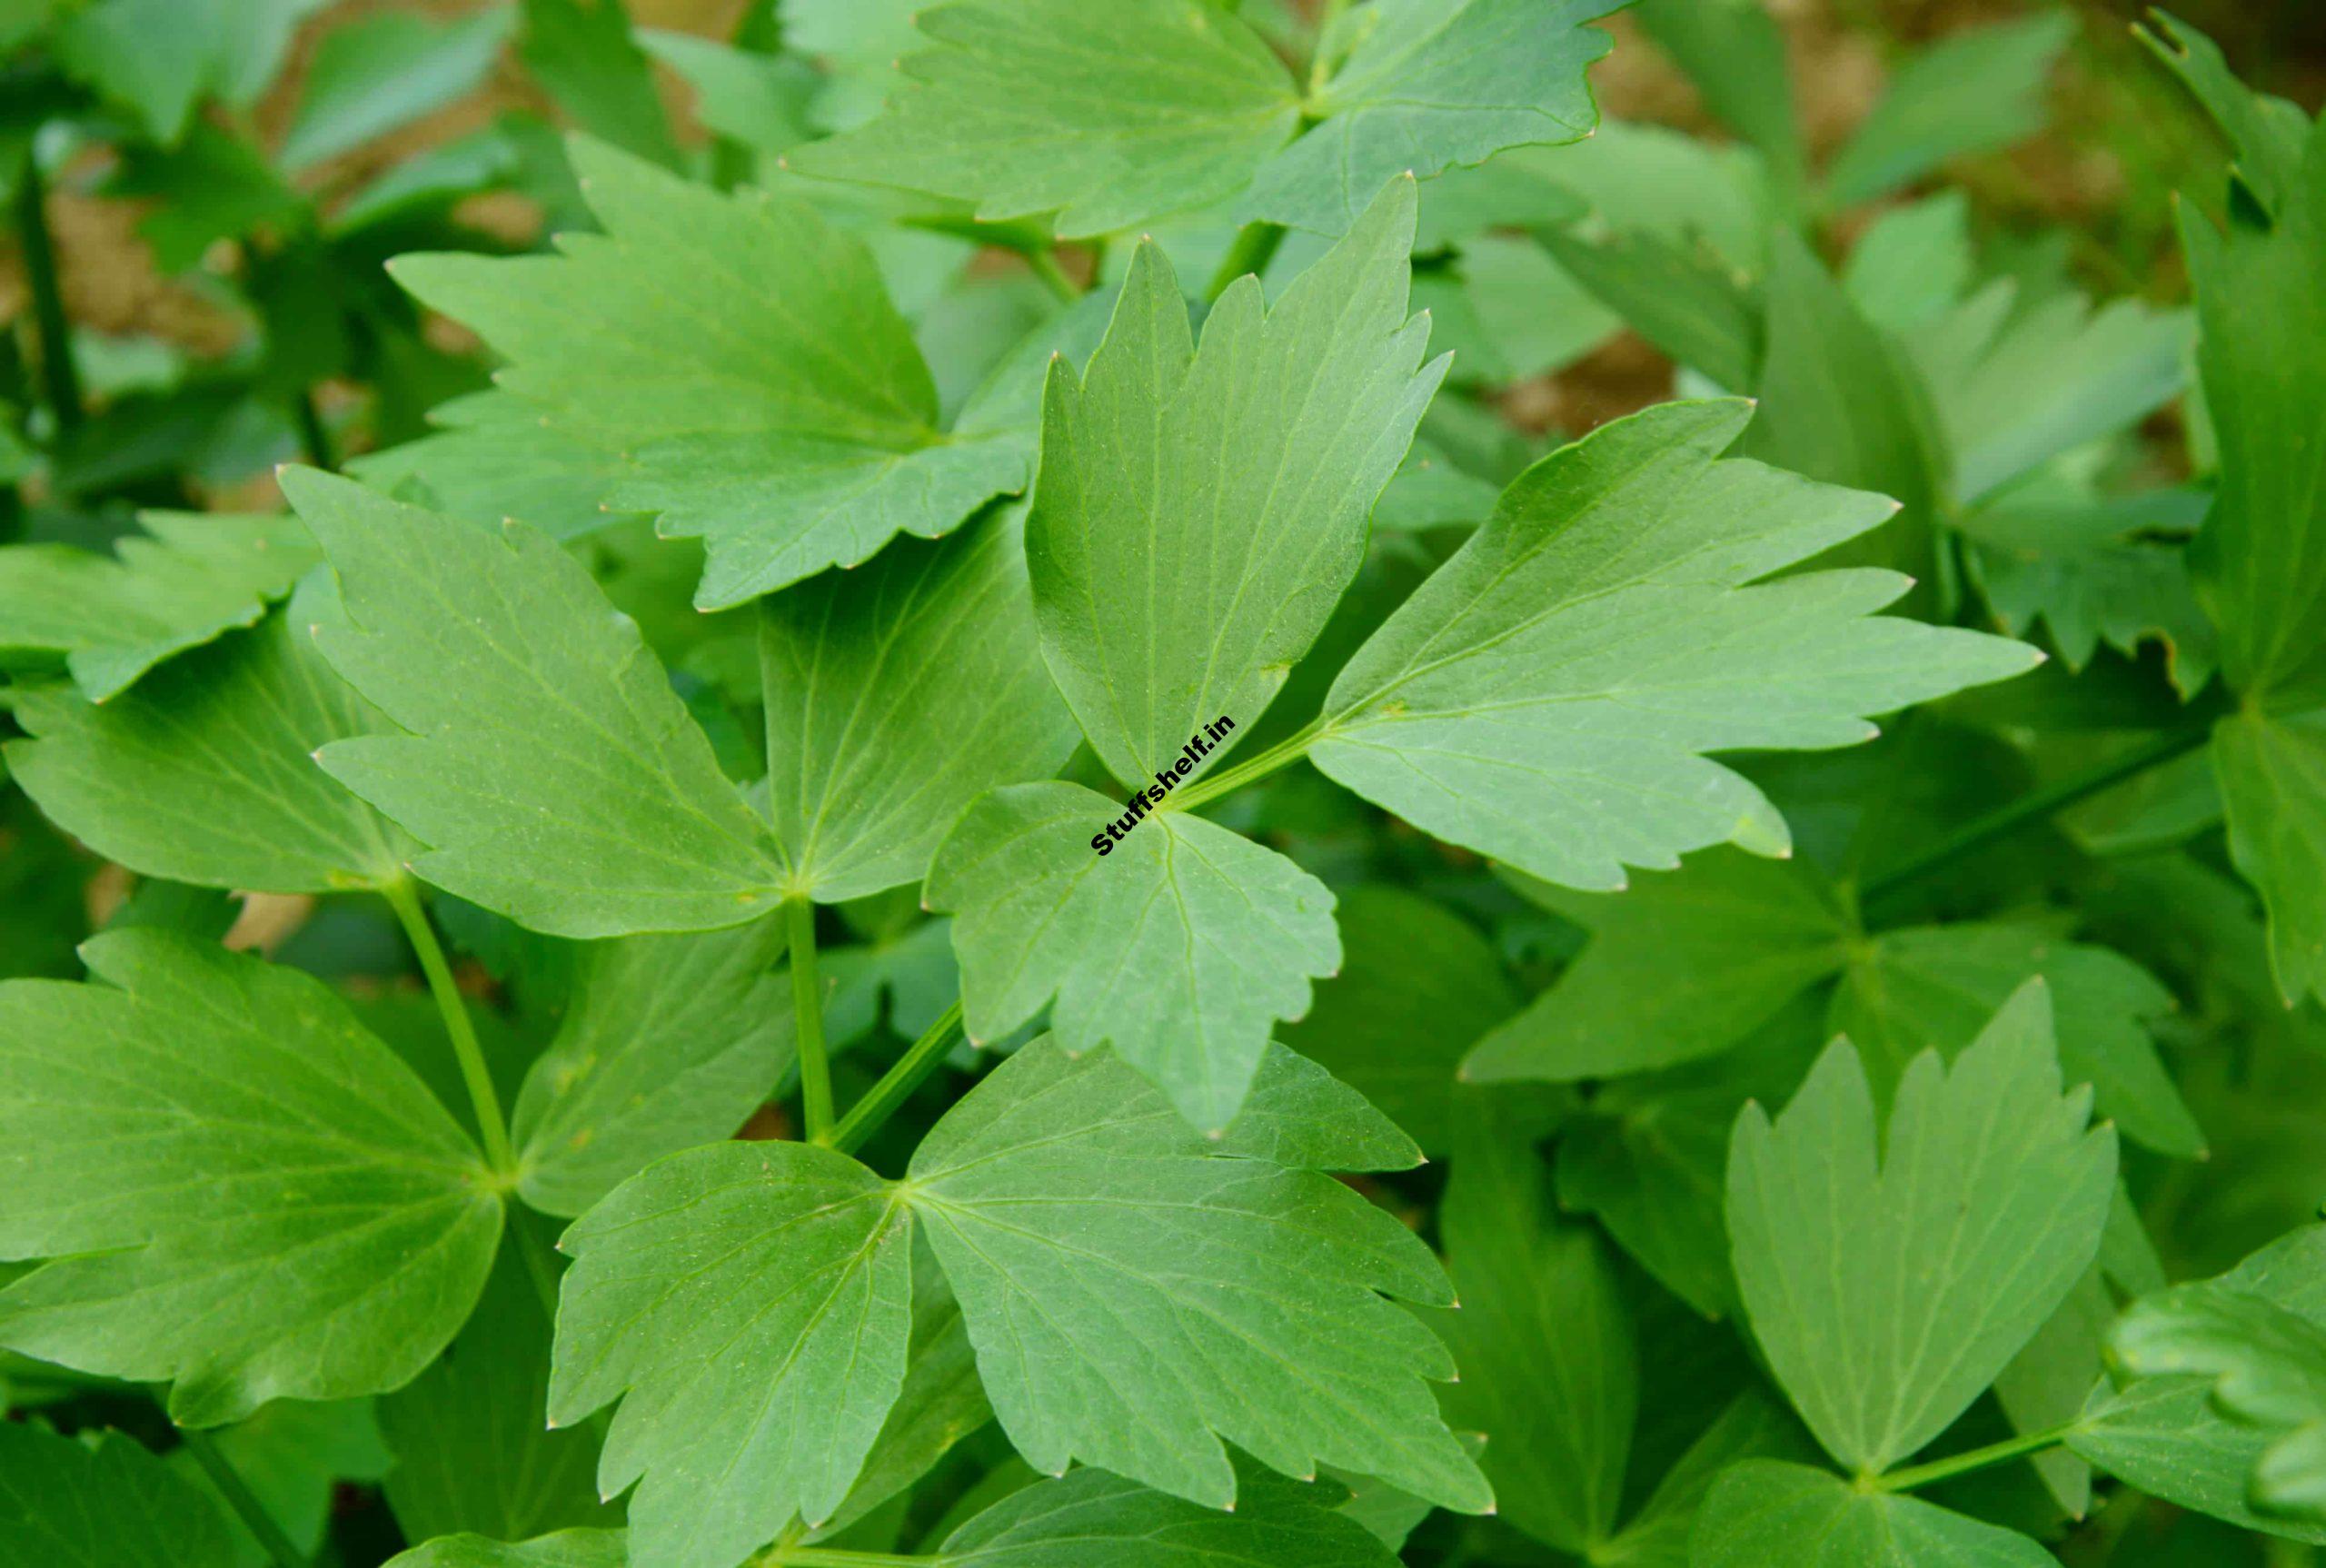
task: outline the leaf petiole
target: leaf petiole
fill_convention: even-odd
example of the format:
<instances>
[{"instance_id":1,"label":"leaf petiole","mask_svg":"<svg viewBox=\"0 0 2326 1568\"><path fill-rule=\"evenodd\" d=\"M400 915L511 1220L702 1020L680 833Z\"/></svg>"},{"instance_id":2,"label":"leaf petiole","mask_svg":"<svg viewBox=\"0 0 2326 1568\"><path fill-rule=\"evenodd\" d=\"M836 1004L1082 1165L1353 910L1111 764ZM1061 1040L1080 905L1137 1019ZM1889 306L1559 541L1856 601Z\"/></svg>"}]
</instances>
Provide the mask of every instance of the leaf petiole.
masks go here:
<instances>
[{"instance_id":1,"label":"leaf petiole","mask_svg":"<svg viewBox=\"0 0 2326 1568\"><path fill-rule=\"evenodd\" d=\"M207 1432L182 1427L179 1434L184 1446L276 1568L307 1568L306 1557L301 1553Z\"/></svg>"},{"instance_id":2,"label":"leaf petiole","mask_svg":"<svg viewBox=\"0 0 2326 1568\"><path fill-rule=\"evenodd\" d=\"M828 1145L832 1137L833 1108L829 1062L822 1027L820 989L817 968L813 903L803 897L787 901L786 911L805 1129L809 1141Z\"/></svg>"},{"instance_id":3,"label":"leaf petiole","mask_svg":"<svg viewBox=\"0 0 2326 1568\"><path fill-rule=\"evenodd\" d=\"M1923 853L1866 881L1861 894L1867 902L1888 894L1959 858L2009 835L2036 820L2048 818L2136 775L2172 760L2204 744L2211 735L2210 726L2201 724L2162 733L2084 772L2029 793L1944 837Z\"/></svg>"},{"instance_id":4,"label":"leaf petiole","mask_svg":"<svg viewBox=\"0 0 2326 1568\"><path fill-rule=\"evenodd\" d=\"M1284 224L1257 222L1246 224L1237 234L1206 290L1207 301L1217 301L1231 284L1246 274L1262 274L1287 236Z\"/></svg>"},{"instance_id":5,"label":"leaf petiole","mask_svg":"<svg viewBox=\"0 0 2326 1568\"><path fill-rule=\"evenodd\" d=\"M938 1554L918 1555L861 1552L847 1549L801 1545L789 1546L778 1545L770 1549L754 1561L756 1568L937 1568L948 1560Z\"/></svg>"},{"instance_id":6,"label":"leaf petiole","mask_svg":"<svg viewBox=\"0 0 2326 1568\"><path fill-rule=\"evenodd\" d=\"M1280 769L1301 759L1325 731L1325 721L1320 718L1276 745L1221 772L1190 783L1168 799L1172 809L1188 810Z\"/></svg>"},{"instance_id":7,"label":"leaf petiole","mask_svg":"<svg viewBox=\"0 0 2326 1568\"><path fill-rule=\"evenodd\" d=\"M457 1057L491 1168L513 1186L518 1165L500 1102L472 1024L445 955L410 879L402 878L379 889L397 916L420 962Z\"/></svg>"},{"instance_id":8,"label":"leaf petiole","mask_svg":"<svg viewBox=\"0 0 2326 1568\"><path fill-rule=\"evenodd\" d=\"M2055 1448L2082 1428L2082 1421L2076 1420L1925 1464L1862 1480L1860 1485L1885 1493L1902 1493Z\"/></svg>"},{"instance_id":9,"label":"leaf petiole","mask_svg":"<svg viewBox=\"0 0 2326 1568\"><path fill-rule=\"evenodd\" d=\"M958 1000L949 1007L838 1123L825 1141L842 1153L852 1152L887 1120L941 1062L962 1028L962 1009Z\"/></svg>"}]
</instances>

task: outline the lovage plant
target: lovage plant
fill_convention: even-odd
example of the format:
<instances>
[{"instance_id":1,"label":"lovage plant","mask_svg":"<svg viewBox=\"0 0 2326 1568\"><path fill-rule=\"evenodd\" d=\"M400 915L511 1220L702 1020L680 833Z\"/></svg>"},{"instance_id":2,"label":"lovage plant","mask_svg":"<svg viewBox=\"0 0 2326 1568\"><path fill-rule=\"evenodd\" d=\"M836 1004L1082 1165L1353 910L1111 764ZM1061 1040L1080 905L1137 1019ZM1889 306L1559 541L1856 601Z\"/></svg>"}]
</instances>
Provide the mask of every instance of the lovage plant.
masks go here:
<instances>
[{"instance_id":1,"label":"lovage plant","mask_svg":"<svg viewBox=\"0 0 2326 1568\"><path fill-rule=\"evenodd\" d=\"M1904 55L1846 144L1814 154L1776 20L1745 0L1535 0L757 1L731 41L632 27L616 0L294 25L304 6L90 0L0 27L26 108L14 159L40 378L4 387L12 542L0 547L0 1564L469 1568L1357 1568L1482 1563L1904 1568L2250 1560L2326 1537L2326 129L2169 17L2143 37L2232 147L2180 220L2193 305L2088 296L2060 246L2005 237L1943 175L2032 135L2073 20L2044 10ZM56 187L141 199L154 255L252 306L242 357L145 387L71 320L47 223ZM1589 84L1610 29L1699 89L1705 136L1602 117ZM1551 440L1524 399L1625 331L1664 382ZM480 85L508 48L531 106L358 180L337 163ZM472 223L481 194L548 215L544 245ZM287 48L300 73L263 134L249 114Z\"/></svg>"}]
</instances>

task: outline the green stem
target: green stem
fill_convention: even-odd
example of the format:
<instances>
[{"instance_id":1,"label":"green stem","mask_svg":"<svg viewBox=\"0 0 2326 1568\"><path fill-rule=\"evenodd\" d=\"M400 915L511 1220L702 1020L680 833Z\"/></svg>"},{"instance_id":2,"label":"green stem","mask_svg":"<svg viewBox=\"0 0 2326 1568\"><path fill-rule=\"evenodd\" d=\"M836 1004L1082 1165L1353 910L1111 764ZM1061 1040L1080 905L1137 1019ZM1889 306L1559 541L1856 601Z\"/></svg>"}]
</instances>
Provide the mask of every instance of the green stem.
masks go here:
<instances>
[{"instance_id":1,"label":"green stem","mask_svg":"<svg viewBox=\"0 0 2326 1568\"><path fill-rule=\"evenodd\" d=\"M1022 253L1025 260L1036 277L1040 281L1062 302L1070 303L1079 299L1082 292L1064 271L1051 250L1042 249Z\"/></svg>"},{"instance_id":2,"label":"green stem","mask_svg":"<svg viewBox=\"0 0 2326 1568\"><path fill-rule=\"evenodd\" d=\"M1865 882L1862 896L1869 901L1893 892L1972 851L1983 848L2141 773L2177 759L2204 744L2211 731L2205 727L2195 727L2160 734L2086 771L2033 791L1941 839L1925 851Z\"/></svg>"},{"instance_id":3,"label":"green stem","mask_svg":"<svg viewBox=\"0 0 2326 1568\"><path fill-rule=\"evenodd\" d=\"M513 1182L517 1166L502 1111L471 1019L443 950L430 924L413 882L403 878L381 889L396 914L418 958L452 1045L473 1109L490 1166L496 1172Z\"/></svg>"},{"instance_id":4,"label":"green stem","mask_svg":"<svg viewBox=\"0 0 2326 1568\"><path fill-rule=\"evenodd\" d=\"M774 1547L756 1561L769 1568L936 1568L947 1560L940 1555L918 1555L875 1553L817 1546L796 1545Z\"/></svg>"},{"instance_id":5,"label":"green stem","mask_svg":"<svg viewBox=\"0 0 2326 1568\"><path fill-rule=\"evenodd\" d=\"M210 1435L204 1431L181 1428L179 1434L186 1448L277 1568L307 1568L306 1561Z\"/></svg>"},{"instance_id":6,"label":"green stem","mask_svg":"<svg viewBox=\"0 0 2326 1568\"><path fill-rule=\"evenodd\" d=\"M313 392L309 389L302 389L293 395L293 412L300 437L303 452L311 466L328 471L335 468L333 445Z\"/></svg>"},{"instance_id":7,"label":"green stem","mask_svg":"<svg viewBox=\"0 0 2326 1568\"><path fill-rule=\"evenodd\" d=\"M83 419L82 393L71 347L69 325L62 300L53 238L45 219L45 186L35 154L27 147L19 186L17 221L41 349L41 368L47 399L59 433L77 429Z\"/></svg>"},{"instance_id":8,"label":"green stem","mask_svg":"<svg viewBox=\"0 0 2326 1568\"><path fill-rule=\"evenodd\" d=\"M1923 1464L1887 1473L1863 1483L1886 1494L1909 1491L1960 1475L2043 1452L2060 1445L2082 1426L2080 1419Z\"/></svg>"},{"instance_id":9,"label":"green stem","mask_svg":"<svg viewBox=\"0 0 2326 1568\"><path fill-rule=\"evenodd\" d=\"M834 1126L828 1143L843 1153L852 1152L875 1132L939 1065L962 1028L962 1008L957 999Z\"/></svg>"},{"instance_id":10,"label":"green stem","mask_svg":"<svg viewBox=\"0 0 2326 1568\"><path fill-rule=\"evenodd\" d=\"M821 1017L821 997L817 970L813 903L802 896L787 901L786 908L805 1128L809 1142L830 1143L833 1122L833 1103Z\"/></svg>"},{"instance_id":11,"label":"green stem","mask_svg":"<svg viewBox=\"0 0 2326 1568\"><path fill-rule=\"evenodd\" d=\"M1247 273L1263 273L1287 235L1284 224L1257 222L1246 224L1238 233L1207 289L1207 300L1217 301L1231 284Z\"/></svg>"},{"instance_id":12,"label":"green stem","mask_svg":"<svg viewBox=\"0 0 2326 1568\"><path fill-rule=\"evenodd\" d=\"M1325 721L1320 718L1279 743L1231 768L1193 782L1168 797L1172 809L1188 810L1284 768L1299 759L1325 731Z\"/></svg>"}]
</instances>

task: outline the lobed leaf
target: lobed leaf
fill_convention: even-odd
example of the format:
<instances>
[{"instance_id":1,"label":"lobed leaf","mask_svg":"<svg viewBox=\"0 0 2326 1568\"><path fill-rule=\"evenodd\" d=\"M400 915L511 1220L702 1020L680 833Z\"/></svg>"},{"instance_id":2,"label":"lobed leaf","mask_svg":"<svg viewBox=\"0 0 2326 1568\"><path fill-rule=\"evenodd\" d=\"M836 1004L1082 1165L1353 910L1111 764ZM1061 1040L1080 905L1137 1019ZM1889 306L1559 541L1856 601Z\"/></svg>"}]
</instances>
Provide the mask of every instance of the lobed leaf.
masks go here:
<instances>
[{"instance_id":1,"label":"lobed leaf","mask_svg":"<svg viewBox=\"0 0 2326 1568\"><path fill-rule=\"evenodd\" d=\"M399 1386L418 1374L458 1329L482 1289L502 1226L502 1201L472 1144L409 1069L317 979L150 928L99 935L82 949L100 985L15 980L0 987L0 1257L53 1259L0 1290L0 1345L83 1370L173 1385L168 1408L180 1424L212 1425L243 1417L271 1398L340 1399Z\"/></svg>"},{"instance_id":2,"label":"lobed leaf","mask_svg":"<svg viewBox=\"0 0 2326 1568\"><path fill-rule=\"evenodd\" d=\"M323 545L345 597L344 619L316 632L325 658L355 688L411 734L338 740L321 753L324 770L431 846L412 866L426 880L540 930L578 938L739 926L774 907L786 890L773 841L730 782L631 619L611 607L582 565L538 531L512 523L498 536L451 518L392 502L351 481L290 469L282 482Z\"/></svg>"}]
</instances>

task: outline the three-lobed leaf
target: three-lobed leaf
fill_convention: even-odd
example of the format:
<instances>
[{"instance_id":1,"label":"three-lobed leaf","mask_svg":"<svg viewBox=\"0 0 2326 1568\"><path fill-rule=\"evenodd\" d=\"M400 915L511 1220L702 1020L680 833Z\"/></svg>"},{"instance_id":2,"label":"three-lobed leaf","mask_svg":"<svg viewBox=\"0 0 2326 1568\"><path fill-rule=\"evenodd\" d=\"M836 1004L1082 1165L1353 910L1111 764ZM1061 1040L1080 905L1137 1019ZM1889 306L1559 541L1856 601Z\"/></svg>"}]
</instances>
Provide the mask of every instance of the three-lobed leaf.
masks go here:
<instances>
[{"instance_id":1,"label":"three-lobed leaf","mask_svg":"<svg viewBox=\"0 0 2326 1568\"><path fill-rule=\"evenodd\" d=\"M2112 1128L2087 1129L2089 1091L2062 1095L2047 993L2030 981L1949 1067L1933 1052L1915 1058L1901 1081L1884 1139L1858 1053L1844 1040L1829 1048L1775 1123L1754 1103L1740 1113L1728 1161L1728 1218L1738 1284L1754 1333L1780 1384L1825 1449L1852 1472L1876 1474L1924 1446L1983 1392L2057 1305L2096 1255L2113 1188L2117 1156Z\"/></svg>"},{"instance_id":2,"label":"three-lobed leaf","mask_svg":"<svg viewBox=\"0 0 2326 1568\"><path fill-rule=\"evenodd\" d=\"M169 1410L182 1424L210 1425L242 1417L272 1397L343 1398L398 1386L416 1374L457 1330L483 1285L502 1223L502 1203L473 1145L409 1068L318 979L150 928L103 934L82 949L100 985L15 980L0 987L0 1180L10 1198L0 1221L0 1256L52 1260L0 1290L0 1344L89 1372L170 1384Z\"/></svg>"}]
</instances>

